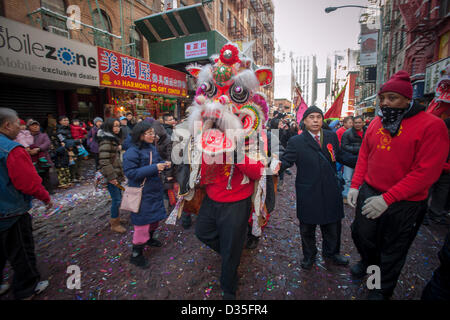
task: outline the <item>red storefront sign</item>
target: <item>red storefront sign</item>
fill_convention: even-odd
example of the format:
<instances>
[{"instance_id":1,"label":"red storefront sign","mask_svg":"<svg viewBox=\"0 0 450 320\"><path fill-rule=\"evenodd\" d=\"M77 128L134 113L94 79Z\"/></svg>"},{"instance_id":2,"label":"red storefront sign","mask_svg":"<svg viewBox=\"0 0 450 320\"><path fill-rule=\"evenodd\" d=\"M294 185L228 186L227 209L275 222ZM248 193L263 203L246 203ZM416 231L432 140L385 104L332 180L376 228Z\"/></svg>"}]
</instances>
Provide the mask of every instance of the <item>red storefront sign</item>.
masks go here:
<instances>
[{"instance_id":1,"label":"red storefront sign","mask_svg":"<svg viewBox=\"0 0 450 320\"><path fill-rule=\"evenodd\" d=\"M157 94L184 97L187 96L187 87L186 74L175 70L151 63L141 60L110 50L98 47L99 74L100 86L117 88L135 91L140 91Z\"/></svg>"}]
</instances>

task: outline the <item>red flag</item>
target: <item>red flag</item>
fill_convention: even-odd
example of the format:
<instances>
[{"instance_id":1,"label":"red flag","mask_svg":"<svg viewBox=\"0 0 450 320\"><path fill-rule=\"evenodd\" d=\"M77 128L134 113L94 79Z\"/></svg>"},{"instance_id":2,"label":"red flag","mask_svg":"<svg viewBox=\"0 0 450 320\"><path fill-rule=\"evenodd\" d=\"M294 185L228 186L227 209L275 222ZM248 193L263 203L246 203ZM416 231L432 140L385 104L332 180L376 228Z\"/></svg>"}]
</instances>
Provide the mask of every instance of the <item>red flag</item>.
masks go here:
<instances>
[{"instance_id":1,"label":"red flag","mask_svg":"<svg viewBox=\"0 0 450 320\"><path fill-rule=\"evenodd\" d=\"M296 88L296 96L294 100L294 105L297 111L297 116L296 114L297 122L299 124L302 119L304 113L307 109L308 107L304 101L303 97L302 97L300 89L297 86Z\"/></svg>"},{"instance_id":2,"label":"red flag","mask_svg":"<svg viewBox=\"0 0 450 320\"><path fill-rule=\"evenodd\" d=\"M324 119L336 118L340 118L341 116L342 108L345 94L346 84L345 84L335 101L328 111L324 114Z\"/></svg>"}]
</instances>

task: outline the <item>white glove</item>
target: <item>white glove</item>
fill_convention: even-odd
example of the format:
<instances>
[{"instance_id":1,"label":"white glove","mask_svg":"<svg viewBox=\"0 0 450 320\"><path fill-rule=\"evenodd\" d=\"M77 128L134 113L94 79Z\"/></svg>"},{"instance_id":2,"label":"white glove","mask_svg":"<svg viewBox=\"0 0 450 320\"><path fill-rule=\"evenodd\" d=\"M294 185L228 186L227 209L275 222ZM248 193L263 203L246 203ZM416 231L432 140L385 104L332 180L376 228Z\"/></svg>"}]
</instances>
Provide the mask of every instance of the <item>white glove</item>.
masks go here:
<instances>
[{"instance_id":1,"label":"white glove","mask_svg":"<svg viewBox=\"0 0 450 320\"><path fill-rule=\"evenodd\" d=\"M385 201L382 195L378 196L376 196L368 198L364 203L364 205L362 209L362 215L364 215L369 219L376 219L382 215L388 208L388 206Z\"/></svg>"},{"instance_id":2,"label":"white glove","mask_svg":"<svg viewBox=\"0 0 450 320\"><path fill-rule=\"evenodd\" d=\"M355 208L359 192L359 190L358 189L350 188L348 193L347 200L350 206L353 206L351 207Z\"/></svg>"}]
</instances>

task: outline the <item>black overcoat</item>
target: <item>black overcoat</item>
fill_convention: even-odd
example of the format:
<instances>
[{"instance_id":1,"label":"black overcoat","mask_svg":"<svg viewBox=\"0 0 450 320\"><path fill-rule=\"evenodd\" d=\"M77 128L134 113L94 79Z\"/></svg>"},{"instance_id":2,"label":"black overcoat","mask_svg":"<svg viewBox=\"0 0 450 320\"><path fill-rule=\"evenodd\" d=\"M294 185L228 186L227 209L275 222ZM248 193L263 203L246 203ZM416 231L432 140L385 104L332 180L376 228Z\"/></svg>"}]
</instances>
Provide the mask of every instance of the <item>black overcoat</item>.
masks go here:
<instances>
[{"instance_id":1,"label":"black overcoat","mask_svg":"<svg viewBox=\"0 0 450 320\"><path fill-rule=\"evenodd\" d=\"M297 203L297 216L300 222L306 224L314 224L323 225L337 222L344 217L342 196L336 173L336 161L346 164L355 160L353 155L341 151L337 136L334 132L327 130L322 130L322 149L309 132L305 130L301 135L292 137L289 141L286 149L281 158L282 163L281 172L290 167L295 163L297 167L296 185ZM319 155L320 151L324 157Z\"/></svg>"}]
</instances>

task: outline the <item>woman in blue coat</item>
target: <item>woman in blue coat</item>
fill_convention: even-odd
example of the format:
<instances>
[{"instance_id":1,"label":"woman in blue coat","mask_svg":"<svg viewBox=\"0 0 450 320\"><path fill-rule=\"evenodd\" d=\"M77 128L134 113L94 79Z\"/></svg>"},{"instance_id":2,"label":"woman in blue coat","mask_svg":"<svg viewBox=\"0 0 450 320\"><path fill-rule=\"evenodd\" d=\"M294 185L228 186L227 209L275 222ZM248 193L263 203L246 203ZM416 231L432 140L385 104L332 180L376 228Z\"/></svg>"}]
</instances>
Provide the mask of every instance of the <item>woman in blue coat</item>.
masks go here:
<instances>
[{"instance_id":1,"label":"woman in blue coat","mask_svg":"<svg viewBox=\"0 0 450 320\"><path fill-rule=\"evenodd\" d=\"M134 127L131 134L132 138L132 144L125 153L123 159L123 167L124 173L128 179L128 185L132 187L140 187L145 180L143 188L141 205L138 213L131 213L131 221L134 226L133 247L130 262L141 268L148 268L149 263L143 254L143 250L146 245L160 247L161 243L152 237L160 221L166 218L166 212L163 201L163 186L159 176L160 172L171 166L171 162L163 162L154 145L155 135L155 131L149 123L145 122L141 122Z\"/></svg>"}]
</instances>

